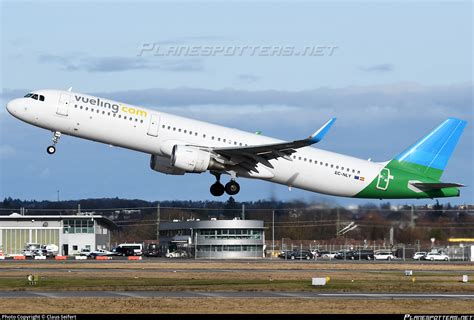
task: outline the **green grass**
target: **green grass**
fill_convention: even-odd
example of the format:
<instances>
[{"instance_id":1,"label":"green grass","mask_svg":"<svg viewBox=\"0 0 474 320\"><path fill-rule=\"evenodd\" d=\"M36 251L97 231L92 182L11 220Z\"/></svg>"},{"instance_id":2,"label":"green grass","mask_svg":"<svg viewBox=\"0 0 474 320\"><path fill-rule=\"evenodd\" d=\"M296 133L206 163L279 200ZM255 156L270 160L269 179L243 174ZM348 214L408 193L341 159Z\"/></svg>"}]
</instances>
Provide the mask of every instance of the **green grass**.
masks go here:
<instances>
[{"instance_id":1,"label":"green grass","mask_svg":"<svg viewBox=\"0 0 474 320\"><path fill-rule=\"evenodd\" d=\"M28 284L26 277L0 277L0 291L11 290L17 291L30 290L49 290L54 291L75 290L124 291L143 290L180 291L320 291L343 292L437 292L441 293L448 292L474 292L474 283L462 283L455 280L433 280L419 275L415 283L411 282L411 277L389 277L374 280L366 279L357 279L353 281L346 279L338 279L336 274L326 286L316 287L311 286L310 280L276 280L270 281L266 279L197 279L153 278L114 277L100 278L74 277L42 277L34 287Z\"/></svg>"}]
</instances>

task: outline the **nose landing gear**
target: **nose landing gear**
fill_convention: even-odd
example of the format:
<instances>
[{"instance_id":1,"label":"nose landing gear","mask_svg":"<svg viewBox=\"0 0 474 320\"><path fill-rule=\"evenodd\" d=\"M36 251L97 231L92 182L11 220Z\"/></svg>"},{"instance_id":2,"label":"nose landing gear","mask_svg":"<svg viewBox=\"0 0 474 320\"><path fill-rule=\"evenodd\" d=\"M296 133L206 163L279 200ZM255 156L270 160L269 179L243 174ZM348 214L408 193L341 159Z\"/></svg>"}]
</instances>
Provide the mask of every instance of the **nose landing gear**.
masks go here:
<instances>
[{"instance_id":1,"label":"nose landing gear","mask_svg":"<svg viewBox=\"0 0 474 320\"><path fill-rule=\"evenodd\" d=\"M58 143L61 136L61 132L57 131L55 131L54 130L52 139L53 145L47 147L47 153L50 154L54 154L56 151L55 145Z\"/></svg>"}]
</instances>

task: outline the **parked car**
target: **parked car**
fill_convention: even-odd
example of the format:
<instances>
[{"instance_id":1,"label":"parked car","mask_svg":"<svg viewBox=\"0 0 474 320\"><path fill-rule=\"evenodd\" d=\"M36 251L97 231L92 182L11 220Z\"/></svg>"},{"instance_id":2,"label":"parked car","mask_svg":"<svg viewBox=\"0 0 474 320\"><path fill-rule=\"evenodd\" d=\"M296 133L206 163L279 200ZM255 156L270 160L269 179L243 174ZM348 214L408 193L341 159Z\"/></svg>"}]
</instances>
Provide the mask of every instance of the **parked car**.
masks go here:
<instances>
[{"instance_id":1,"label":"parked car","mask_svg":"<svg viewBox=\"0 0 474 320\"><path fill-rule=\"evenodd\" d=\"M98 256L110 256L114 254L110 251L103 249L98 249L88 254L88 257L90 257L94 258Z\"/></svg>"},{"instance_id":2,"label":"parked car","mask_svg":"<svg viewBox=\"0 0 474 320\"><path fill-rule=\"evenodd\" d=\"M81 250L79 254L81 256L89 256L89 255L91 252L92 251L88 248L85 248L81 249Z\"/></svg>"},{"instance_id":3,"label":"parked car","mask_svg":"<svg viewBox=\"0 0 474 320\"><path fill-rule=\"evenodd\" d=\"M116 252L121 252L122 248L129 248L133 249L134 254L133 255L141 256L143 252L143 245L140 243L121 243L123 244L119 244L116 248Z\"/></svg>"},{"instance_id":4,"label":"parked car","mask_svg":"<svg viewBox=\"0 0 474 320\"><path fill-rule=\"evenodd\" d=\"M166 253L165 257L170 258L178 258L187 257L186 252L173 251L173 252Z\"/></svg>"},{"instance_id":5,"label":"parked car","mask_svg":"<svg viewBox=\"0 0 474 320\"><path fill-rule=\"evenodd\" d=\"M339 259L352 260L354 259L353 252L354 251L346 250L340 250L342 251L338 251L334 257L335 259Z\"/></svg>"},{"instance_id":6,"label":"parked car","mask_svg":"<svg viewBox=\"0 0 474 320\"><path fill-rule=\"evenodd\" d=\"M429 252L431 253L426 254L423 259L426 260L435 261L449 261L449 256L443 253Z\"/></svg>"},{"instance_id":7,"label":"parked car","mask_svg":"<svg viewBox=\"0 0 474 320\"><path fill-rule=\"evenodd\" d=\"M123 256L134 256L135 254L135 252L133 248L129 247L117 247L112 250L112 255Z\"/></svg>"},{"instance_id":8,"label":"parked car","mask_svg":"<svg viewBox=\"0 0 474 320\"><path fill-rule=\"evenodd\" d=\"M34 257L36 252L39 250L41 250L41 245L37 243L27 243L22 251L22 255L23 255L26 257Z\"/></svg>"},{"instance_id":9,"label":"parked car","mask_svg":"<svg viewBox=\"0 0 474 320\"><path fill-rule=\"evenodd\" d=\"M374 259L377 260L390 260L395 259L395 257L393 253L391 252L376 252L374 255Z\"/></svg>"},{"instance_id":10,"label":"parked car","mask_svg":"<svg viewBox=\"0 0 474 320\"><path fill-rule=\"evenodd\" d=\"M280 258L285 258L285 256L286 256L292 251L286 250L282 250L278 256Z\"/></svg>"},{"instance_id":11,"label":"parked car","mask_svg":"<svg viewBox=\"0 0 474 320\"><path fill-rule=\"evenodd\" d=\"M362 250L357 250L352 252L352 258L355 260L373 260L374 258L374 251L372 250L360 249Z\"/></svg>"},{"instance_id":12,"label":"parked car","mask_svg":"<svg viewBox=\"0 0 474 320\"><path fill-rule=\"evenodd\" d=\"M145 256L150 257L159 257L161 253L159 246L155 243L150 243L146 246L145 251Z\"/></svg>"},{"instance_id":13,"label":"parked car","mask_svg":"<svg viewBox=\"0 0 474 320\"><path fill-rule=\"evenodd\" d=\"M44 255L47 257L55 257L59 252L59 248L57 245L53 244L47 244L49 245L44 245L40 248L42 248L43 255Z\"/></svg>"},{"instance_id":14,"label":"parked car","mask_svg":"<svg viewBox=\"0 0 474 320\"><path fill-rule=\"evenodd\" d=\"M314 258L313 254L308 250L294 250L292 251L287 251L283 256L282 254L281 258L292 259L290 260L300 259L304 259L309 260Z\"/></svg>"},{"instance_id":15,"label":"parked car","mask_svg":"<svg viewBox=\"0 0 474 320\"><path fill-rule=\"evenodd\" d=\"M328 251L328 252L322 254L321 257L327 259L334 259L337 254L337 252L332 252Z\"/></svg>"},{"instance_id":16,"label":"parked car","mask_svg":"<svg viewBox=\"0 0 474 320\"><path fill-rule=\"evenodd\" d=\"M420 260L424 258L427 254L427 252L415 252L414 256L413 257L414 260Z\"/></svg>"}]
</instances>

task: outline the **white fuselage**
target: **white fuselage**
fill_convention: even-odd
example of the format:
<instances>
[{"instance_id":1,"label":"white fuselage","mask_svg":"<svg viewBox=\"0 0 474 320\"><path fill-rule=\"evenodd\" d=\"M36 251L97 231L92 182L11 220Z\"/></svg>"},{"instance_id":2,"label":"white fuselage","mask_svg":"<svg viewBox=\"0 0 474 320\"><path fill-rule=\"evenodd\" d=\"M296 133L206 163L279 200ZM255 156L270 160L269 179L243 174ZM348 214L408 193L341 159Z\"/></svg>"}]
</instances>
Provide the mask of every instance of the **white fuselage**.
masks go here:
<instances>
[{"instance_id":1,"label":"white fuselage","mask_svg":"<svg viewBox=\"0 0 474 320\"><path fill-rule=\"evenodd\" d=\"M47 90L39 90L34 92L46 96L45 102L27 98L15 99L7 107L10 113L21 120L39 127L69 135L159 156L169 158L174 145L193 145L210 148L217 147L232 147L262 145L283 142L276 139L174 115L155 110L130 105L110 100L67 91ZM350 197L355 195L363 189L378 175L384 164L373 162L310 147L303 147L290 156L292 161L282 158L270 160L273 168L259 164L258 169L259 173L239 173L239 175L251 178L258 178L289 186L325 194ZM355 176L364 177L356 180Z\"/></svg>"}]
</instances>

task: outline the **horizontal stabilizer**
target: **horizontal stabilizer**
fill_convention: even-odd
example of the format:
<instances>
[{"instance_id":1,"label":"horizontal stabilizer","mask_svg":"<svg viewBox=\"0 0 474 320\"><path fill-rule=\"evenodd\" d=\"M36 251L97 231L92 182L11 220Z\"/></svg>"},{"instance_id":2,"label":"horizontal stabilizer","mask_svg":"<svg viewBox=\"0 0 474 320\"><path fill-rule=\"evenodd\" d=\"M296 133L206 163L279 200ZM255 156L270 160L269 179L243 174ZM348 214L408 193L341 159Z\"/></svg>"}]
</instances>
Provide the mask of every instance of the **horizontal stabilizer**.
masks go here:
<instances>
[{"instance_id":1,"label":"horizontal stabilizer","mask_svg":"<svg viewBox=\"0 0 474 320\"><path fill-rule=\"evenodd\" d=\"M421 190L437 190L445 188L458 187L464 187L464 185L455 183L428 183L414 182L409 184Z\"/></svg>"}]
</instances>

